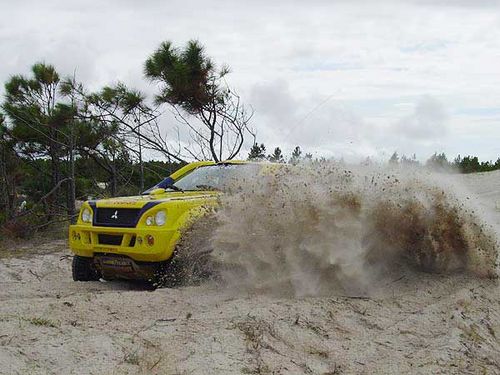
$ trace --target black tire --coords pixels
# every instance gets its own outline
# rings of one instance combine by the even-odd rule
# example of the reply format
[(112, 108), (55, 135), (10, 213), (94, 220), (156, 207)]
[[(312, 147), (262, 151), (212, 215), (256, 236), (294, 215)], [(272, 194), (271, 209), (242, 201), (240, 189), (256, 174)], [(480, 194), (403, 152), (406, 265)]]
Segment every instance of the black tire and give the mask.
[(83, 257), (74, 255), (72, 265), (72, 275), (74, 281), (96, 281), (100, 279), (100, 275), (95, 266), (93, 262), (93, 258)]

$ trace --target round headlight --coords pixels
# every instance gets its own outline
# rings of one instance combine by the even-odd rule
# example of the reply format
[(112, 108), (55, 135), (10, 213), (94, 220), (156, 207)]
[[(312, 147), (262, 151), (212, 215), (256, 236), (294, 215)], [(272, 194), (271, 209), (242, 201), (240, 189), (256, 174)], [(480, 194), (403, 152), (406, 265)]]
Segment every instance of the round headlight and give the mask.
[(85, 208), (82, 212), (81, 218), (83, 222), (85, 222), (90, 223), (92, 220), (92, 213), (89, 208)]
[(155, 216), (155, 220), (157, 225), (160, 226), (164, 225), (166, 222), (166, 212), (164, 211), (158, 211)]
[(154, 218), (152, 216), (148, 216), (146, 219), (146, 225), (149, 226), (153, 225), (154, 223)]

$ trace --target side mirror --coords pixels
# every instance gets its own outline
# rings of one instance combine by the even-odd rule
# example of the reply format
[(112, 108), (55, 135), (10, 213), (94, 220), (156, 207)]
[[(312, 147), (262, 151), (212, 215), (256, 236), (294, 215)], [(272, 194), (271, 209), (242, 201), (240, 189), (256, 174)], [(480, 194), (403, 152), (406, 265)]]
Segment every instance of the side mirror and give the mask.
[(156, 188), (149, 192), (150, 195), (159, 195), (165, 193), (165, 189), (163, 188)]

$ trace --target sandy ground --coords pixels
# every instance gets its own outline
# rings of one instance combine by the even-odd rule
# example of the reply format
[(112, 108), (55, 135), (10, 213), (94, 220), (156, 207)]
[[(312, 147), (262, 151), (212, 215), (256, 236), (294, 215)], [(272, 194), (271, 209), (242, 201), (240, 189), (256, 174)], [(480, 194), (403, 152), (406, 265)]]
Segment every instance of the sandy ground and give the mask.
[[(72, 282), (70, 271), (71, 258), (64, 242), (56, 241), (37, 246), (19, 247), (0, 259), (0, 374), (133, 374), (142, 373), (165, 374), (298, 374), (386, 373), (500, 374), (500, 289), (497, 281), (460, 275), (438, 275), (403, 272), (388, 283), (381, 294), (368, 297), (334, 295), (327, 298), (280, 298), (267, 295), (237, 294), (211, 283), (183, 288), (149, 291), (140, 285), (124, 282)], [(480, 198), (494, 225), (500, 226), (500, 172), (457, 177)]]

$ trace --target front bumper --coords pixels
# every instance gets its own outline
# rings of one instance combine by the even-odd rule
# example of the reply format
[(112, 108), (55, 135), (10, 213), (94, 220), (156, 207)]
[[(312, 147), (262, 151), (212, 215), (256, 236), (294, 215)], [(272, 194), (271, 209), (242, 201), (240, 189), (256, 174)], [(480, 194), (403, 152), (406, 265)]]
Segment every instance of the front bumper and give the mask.
[(124, 228), (102, 227), (87, 225), (80, 225), (71, 225), (69, 229), (69, 241), (70, 249), (77, 255), (85, 257), (92, 257), (96, 254), (113, 254), (126, 256), (136, 261), (147, 262), (161, 262), (167, 260), (171, 257), (180, 238), (180, 232), (176, 230), (170, 230), (163, 227), (131, 228)]

